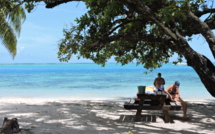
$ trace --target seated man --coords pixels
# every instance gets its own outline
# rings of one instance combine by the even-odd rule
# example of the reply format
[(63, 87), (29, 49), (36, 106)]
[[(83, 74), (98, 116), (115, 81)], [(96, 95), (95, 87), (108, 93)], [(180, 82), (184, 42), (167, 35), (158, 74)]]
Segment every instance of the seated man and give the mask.
[(183, 116), (184, 120), (190, 120), (190, 118), (188, 117), (186, 113), (187, 111), (187, 106), (186, 102), (183, 101), (180, 97), (180, 92), (179, 87), (180, 83), (177, 81), (175, 81), (175, 83), (171, 85), (166, 89), (165, 90), (165, 91), (168, 95), (170, 100), (172, 101), (176, 101), (181, 103), (183, 110)]
[(164, 89), (165, 82), (164, 78), (161, 77), (161, 73), (158, 73), (158, 77), (154, 80), (154, 86), (159, 90), (163, 91)]

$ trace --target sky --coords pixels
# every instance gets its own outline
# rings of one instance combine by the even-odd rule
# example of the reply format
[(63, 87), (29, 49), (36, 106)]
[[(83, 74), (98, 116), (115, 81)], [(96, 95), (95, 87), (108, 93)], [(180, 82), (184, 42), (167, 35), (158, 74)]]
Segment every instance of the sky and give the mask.
[[(41, 3), (30, 13), (26, 12), (27, 16), (25, 21), (22, 26), (21, 36), (18, 38), (17, 51), (17, 56), (13, 59), (12, 57), (3, 45), (0, 45), (0, 63), (61, 63), (57, 57), (58, 48), (58, 44), (59, 40), (63, 38), (63, 28), (70, 27), (71, 24), (76, 25), (74, 20), (82, 15), (87, 12), (85, 5), (81, 2), (70, 2), (65, 4), (62, 4), (52, 9), (46, 9), (45, 4)], [(215, 61), (211, 53), (205, 40), (200, 36), (195, 36), (193, 41), (189, 42), (192, 48), (198, 52), (205, 55), (207, 57), (213, 62)], [(94, 63), (90, 60), (82, 59), (78, 60), (75, 56), (68, 63)], [(174, 56), (170, 59), (173, 60), (177, 58), (177, 56)], [(113, 57), (109, 62), (114, 62)]]

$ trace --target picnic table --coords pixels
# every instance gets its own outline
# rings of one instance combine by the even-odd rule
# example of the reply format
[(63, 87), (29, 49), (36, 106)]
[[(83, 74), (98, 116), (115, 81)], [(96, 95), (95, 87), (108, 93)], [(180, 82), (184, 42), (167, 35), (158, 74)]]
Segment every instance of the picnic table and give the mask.
[(140, 121), (141, 117), (142, 110), (161, 110), (163, 114), (165, 123), (169, 123), (171, 120), (170, 116), (169, 115), (169, 110), (181, 110), (181, 103), (177, 102), (173, 102), (168, 99), (167, 98), (167, 94), (163, 91), (159, 91), (152, 94), (137, 94), (137, 95), (140, 100), (138, 102), (137, 100), (134, 102), (130, 101), (132, 100), (131, 98), (129, 102), (125, 102), (124, 104), (124, 108), (128, 110), (137, 110), (136, 113), (135, 121)]

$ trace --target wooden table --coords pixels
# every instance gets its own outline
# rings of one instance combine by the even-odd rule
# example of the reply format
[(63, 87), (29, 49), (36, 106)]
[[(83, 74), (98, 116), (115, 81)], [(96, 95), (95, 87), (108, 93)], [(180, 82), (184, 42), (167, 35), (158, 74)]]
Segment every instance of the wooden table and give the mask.
[(155, 94), (137, 94), (138, 98), (140, 99), (139, 104), (137, 109), (135, 121), (139, 121), (141, 118), (142, 109), (143, 110), (162, 110), (167, 94), (164, 92), (158, 91), (160, 92), (155, 92)]
[(159, 92), (155, 92), (155, 94), (137, 94), (140, 100), (136, 102), (138, 103), (137, 104), (129, 102), (127, 102), (124, 104), (124, 108), (129, 110), (131, 109), (135, 109), (137, 110), (136, 113), (135, 121), (140, 121), (141, 117), (142, 110), (162, 110), (163, 116), (164, 114), (164, 119), (165, 123), (170, 122), (169, 110), (179, 110), (181, 109), (181, 105), (177, 102), (168, 102), (167, 99), (167, 94), (163, 91), (157, 91)]

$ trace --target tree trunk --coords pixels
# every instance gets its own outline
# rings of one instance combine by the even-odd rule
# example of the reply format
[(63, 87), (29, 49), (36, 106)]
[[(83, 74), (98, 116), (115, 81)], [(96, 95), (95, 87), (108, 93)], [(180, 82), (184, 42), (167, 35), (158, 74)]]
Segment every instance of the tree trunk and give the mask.
[(20, 132), (18, 121), (18, 119), (16, 118), (11, 119), (5, 118), (4, 119), (1, 131), (0, 133), (8, 134), (12, 134)]
[(215, 97), (215, 67), (211, 61), (206, 57), (200, 54), (195, 51), (188, 45), (184, 48), (183, 56), (184, 55), (187, 61), (187, 65), (193, 67), (196, 72), (199, 76), (199, 77), (206, 88), (210, 94), (214, 97)]
[(188, 14), (191, 19), (192, 19), (192, 24), (197, 26), (199, 28), (199, 32), (204, 36), (209, 45), (209, 47), (215, 59), (215, 37), (212, 30), (210, 28), (206, 23), (202, 21), (190, 11), (189, 10)]

